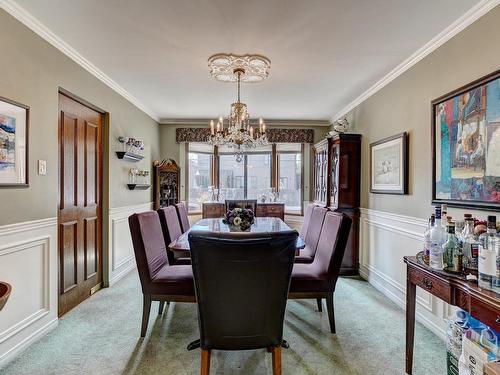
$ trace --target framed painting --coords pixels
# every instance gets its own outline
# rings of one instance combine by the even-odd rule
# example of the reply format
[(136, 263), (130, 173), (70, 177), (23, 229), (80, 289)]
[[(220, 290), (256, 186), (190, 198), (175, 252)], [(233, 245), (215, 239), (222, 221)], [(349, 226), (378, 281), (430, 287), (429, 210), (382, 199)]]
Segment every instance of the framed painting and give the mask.
[(28, 187), (28, 138), (29, 116), (29, 107), (5, 98), (0, 97), (0, 188), (13, 187)]
[(500, 209), (500, 70), (493, 73), (432, 101), (431, 105), (432, 115), (432, 202), (436, 204), (445, 203), (451, 206), (471, 208), (496, 210)]
[(386, 138), (370, 144), (370, 193), (395, 194), (399, 195), (408, 194), (408, 133), (405, 132)]

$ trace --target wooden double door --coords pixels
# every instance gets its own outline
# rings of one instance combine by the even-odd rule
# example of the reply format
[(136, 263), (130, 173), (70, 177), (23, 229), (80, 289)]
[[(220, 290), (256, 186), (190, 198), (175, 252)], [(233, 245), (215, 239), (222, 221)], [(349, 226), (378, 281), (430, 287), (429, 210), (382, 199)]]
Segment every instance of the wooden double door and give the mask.
[(88, 297), (102, 285), (102, 150), (103, 114), (71, 98), (65, 94), (59, 92), (59, 204), (58, 211), (59, 267), (59, 316), (63, 315)]

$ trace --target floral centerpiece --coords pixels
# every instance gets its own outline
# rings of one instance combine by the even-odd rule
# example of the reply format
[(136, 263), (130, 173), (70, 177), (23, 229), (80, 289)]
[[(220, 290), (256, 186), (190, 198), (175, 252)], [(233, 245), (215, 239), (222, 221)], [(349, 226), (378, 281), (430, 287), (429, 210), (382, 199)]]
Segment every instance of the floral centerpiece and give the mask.
[(240, 230), (245, 231), (249, 229), (255, 220), (254, 212), (250, 209), (242, 208), (235, 208), (232, 210), (227, 211), (223, 219), (223, 223)]

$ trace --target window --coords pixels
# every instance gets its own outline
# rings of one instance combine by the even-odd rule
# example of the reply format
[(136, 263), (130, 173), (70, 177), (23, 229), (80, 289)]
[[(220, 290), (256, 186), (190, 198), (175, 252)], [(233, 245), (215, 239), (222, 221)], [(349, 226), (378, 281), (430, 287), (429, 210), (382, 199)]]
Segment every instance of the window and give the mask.
[(245, 154), (242, 161), (238, 163), (235, 158), (234, 154), (230, 150), (222, 148), (219, 154), (219, 186), (221, 194), (224, 199), (257, 199), (259, 195), (264, 194), (268, 195), (271, 187), (271, 147), (268, 147)]
[(188, 147), (187, 159), (188, 169), (187, 173), (188, 179), (188, 189), (187, 193), (188, 211), (191, 212), (201, 211), (201, 204), (209, 199), (208, 187), (212, 185), (212, 180), (213, 148), (203, 144), (189, 144)]
[(280, 200), (284, 201), (285, 205), (285, 211), (289, 213), (294, 213), (301, 214), (302, 210), (302, 149), (300, 144), (277, 144), (278, 170), (278, 175)]

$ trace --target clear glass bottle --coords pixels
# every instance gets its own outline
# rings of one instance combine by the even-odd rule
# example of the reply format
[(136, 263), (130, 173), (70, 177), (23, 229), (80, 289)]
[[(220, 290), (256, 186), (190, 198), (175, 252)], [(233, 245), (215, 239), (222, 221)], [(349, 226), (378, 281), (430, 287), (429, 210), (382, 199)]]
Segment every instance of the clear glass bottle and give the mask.
[(430, 232), (435, 223), (435, 214), (432, 214), (429, 220), (428, 221), (428, 226), (424, 234), (423, 253), (423, 257), (424, 263), (428, 265), (429, 264), (430, 246)]
[(474, 219), (471, 217), (467, 217), (464, 229), (463, 238), (464, 265), (466, 273), (470, 273), (477, 276), (478, 268), (478, 262), (479, 248), (480, 244), (479, 242), (474, 234)]
[(487, 232), (480, 236), (480, 252), (478, 262), (479, 279), (478, 283), (481, 287), (492, 290), (494, 289), (498, 279), (497, 275), (498, 269), (497, 261), (500, 245), (499, 239), (497, 235), (496, 224), (496, 216), (490, 215), (488, 217)]
[(448, 221), (447, 220), (447, 204), (443, 204), (441, 205), (441, 209), (442, 225), (443, 229), (445, 232), (446, 234), (447, 227), (446, 229)]
[(431, 246), (430, 244), (429, 264), (431, 268), (440, 270), (444, 269), (443, 255), (442, 246), (445, 241), (445, 234), (443, 229), (441, 225), (441, 206), (436, 206), (435, 211), (435, 224), (432, 228), (430, 232), (430, 238)]
[(454, 271), (454, 256), (457, 251), (459, 247), (459, 242), (455, 234), (455, 227), (454, 223), (450, 223), (447, 227), (447, 239), (443, 246), (443, 250), (444, 266), (446, 270)]

